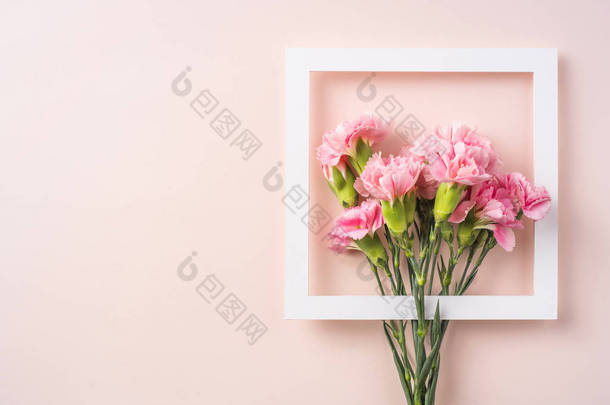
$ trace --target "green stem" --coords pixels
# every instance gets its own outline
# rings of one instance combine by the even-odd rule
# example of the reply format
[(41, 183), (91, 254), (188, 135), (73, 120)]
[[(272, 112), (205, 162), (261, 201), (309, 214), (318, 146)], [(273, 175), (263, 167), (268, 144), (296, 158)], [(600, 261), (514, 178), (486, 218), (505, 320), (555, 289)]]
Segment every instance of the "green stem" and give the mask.
[(450, 250), (450, 257), (448, 265), (447, 271), (442, 280), (442, 289), (444, 293), (443, 295), (449, 295), (449, 288), (451, 284), (454, 269), (463, 253), (463, 249), (459, 249), (454, 255), (454, 250), (452, 244), (448, 243)]
[(392, 290), (394, 295), (399, 295), (398, 292), (397, 285), (391, 272), (389, 268), (386, 263), (384, 266), (384, 270), (387, 277), (390, 279), (391, 283)]
[[(395, 263), (393, 263), (394, 271), (396, 279), (396, 283), (387, 263), (385, 263), (383, 267), (385, 272), (386, 276), (390, 279), (392, 288), (394, 295), (400, 295), (396, 292), (400, 291), (401, 276), (399, 270), (397, 273), (396, 270)], [(391, 238), (389, 228), (384, 224), (386, 240), (389, 248), (390, 248), (390, 253), (393, 258), (397, 249), (398, 249), (393, 242)]]
[(409, 379), (414, 379), (415, 375), (412, 368), (409, 360), (408, 355), (406, 344), (405, 328), (405, 324), (400, 320), (400, 341), (399, 341), (401, 348), (403, 356), (403, 362), (409, 375)]
[(420, 237), (421, 239), (420, 229), (417, 224), (416, 221), (413, 221), (414, 226), (419, 240)]
[(430, 378), (429, 388), (426, 394), (425, 405), (434, 405), (435, 399), (435, 393), (439, 375), (440, 363), (440, 354), (438, 354), (433, 367), (433, 372)]
[(433, 257), (432, 264), (432, 270), (430, 275), (430, 279), (428, 289), (428, 295), (431, 295), (434, 279), (436, 265), (440, 244), (440, 240), (439, 240), (435, 242), (434, 247)]
[(404, 367), (398, 354), (391, 337), (387, 329), (388, 328), (393, 329), (384, 320), (383, 326), (387, 341), (391, 349), (396, 368), (399, 375), (399, 379), (405, 396), (409, 405), (414, 405), (413, 402), (412, 393), (410, 384), (406, 381), (405, 371)]
[[(409, 263), (411, 264), (411, 269), (412, 267), (417, 283), (415, 284), (419, 284), (423, 279), (423, 274), (421, 274), (420, 270), (419, 265), (414, 257), (409, 255), (405, 254)], [(413, 285), (412, 288), (413, 290)]]
[(396, 245), (393, 241), (392, 236), (386, 223), (384, 227), (386, 239), (388, 246), (389, 246), (392, 259), (392, 266), (394, 271), (394, 275), (396, 278), (397, 286), (397, 290), (400, 292), (402, 288), (402, 278), (398, 267), (396, 261), (396, 254), (400, 251)]
[[(425, 260), (424, 268), (423, 272), (424, 284), (426, 283), (428, 278), (430, 261), (433, 255), (436, 260), (436, 255), (435, 250), (436, 242), (438, 235), (438, 223), (435, 223), (432, 230), (430, 236), (427, 241), (427, 252)], [(431, 288), (431, 283), (429, 288)], [(430, 295), (430, 292), (427, 294)], [(434, 267), (433, 270), (434, 273)]]
[(386, 295), (384, 288), (380, 280), (377, 267), (373, 264), (371, 260), (369, 260), (370, 265), (371, 269), (374, 274), (378, 285), (380, 290), (381, 295), (384, 296)]
[(461, 296), (467, 289), (472, 283), (478, 272), (478, 270), (487, 254), (496, 244), (490, 244), (486, 243), (481, 252), (478, 258), (474, 267), (464, 283), (458, 290), (455, 295)]
[(466, 275), (474, 257), (476, 250), (476, 246), (470, 246), (469, 251), (468, 257), (461, 277), (457, 285), (456, 285), (454, 290), (454, 294), (457, 295), (456, 292), (460, 289), (463, 284)]
[(418, 315), (416, 337), (415, 343), (417, 347), (416, 366), (415, 378), (414, 399), (415, 404), (422, 404), (425, 390), (425, 372), (426, 356), (424, 343), (427, 332), (427, 323), (425, 319), (425, 291), (424, 286), (419, 284), (415, 286), (416, 296), (416, 306)]

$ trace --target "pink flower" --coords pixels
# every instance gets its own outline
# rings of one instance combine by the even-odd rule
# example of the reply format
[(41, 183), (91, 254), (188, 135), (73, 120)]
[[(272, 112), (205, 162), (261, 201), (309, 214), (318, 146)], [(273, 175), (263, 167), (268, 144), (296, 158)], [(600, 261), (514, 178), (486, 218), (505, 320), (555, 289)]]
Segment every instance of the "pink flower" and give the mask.
[(515, 240), (515, 236), (513, 230), (509, 227), (498, 225), (492, 225), (492, 230), (494, 234), (494, 237), (500, 246), (502, 246), (506, 251), (511, 252), (514, 248), (516, 244)]
[(387, 129), (383, 121), (373, 115), (373, 113), (368, 113), (363, 115), (357, 120), (350, 122), (345, 122), (339, 125), (337, 129), (337, 133), (341, 133), (340, 127), (342, 128), (348, 148), (354, 148), (358, 139), (362, 139), (366, 143), (371, 146), (384, 140), (387, 135)]
[(416, 186), (417, 195), (421, 198), (430, 200), (434, 199), (439, 186), (439, 182), (433, 177), (430, 171), (430, 167), (427, 165), (425, 165), (422, 170), (418, 180)]
[(509, 190), (502, 185), (496, 178), (484, 183), (473, 186), (470, 190), (470, 194), (469, 198), (459, 203), (448, 221), (456, 224), (464, 221), (470, 210), (475, 209), (475, 218), (474, 229), (487, 229), (492, 230), (497, 241), (505, 250), (512, 251), (515, 245), (515, 238), (512, 229), (517, 228), (522, 228), (522, 223), (517, 219), (519, 208), (514, 202)]
[(540, 220), (547, 214), (551, 206), (551, 200), (549, 192), (542, 186), (536, 187), (524, 176), (520, 173), (514, 172), (505, 175), (502, 179), (506, 188), (508, 189), (511, 195), (519, 204), (525, 216), (534, 220)]
[(514, 205), (511, 197), (507, 190), (503, 188), (497, 189), (493, 198), (488, 201), (482, 209), (480, 215), (484, 218), (488, 219), (495, 223), (512, 228), (522, 228), (522, 223), (517, 218), (518, 212), (518, 208)]
[(362, 116), (358, 119), (354, 121), (346, 121), (339, 124), (334, 130), (328, 131), (323, 135), (323, 142), (317, 149), (317, 159), (324, 165), (336, 166), (342, 156), (349, 155), (354, 156), (358, 139), (361, 139), (370, 146), (383, 140), (387, 135), (386, 125), (379, 119), (370, 113)]
[(326, 180), (332, 183), (334, 182), (332, 172), (333, 167), (337, 167), (338, 171), (339, 170), (345, 179), (346, 175), (346, 172), (347, 168), (346, 159), (344, 158), (340, 158), (335, 165), (322, 165), (322, 170)]
[(335, 149), (324, 139), (322, 144), (316, 149), (317, 158), (322, 164), (324, 166), (329, 166), (331, 167), (337, 165), (340, 159), (344, 156), (346, 152), (345, 148)]
[(400, 153), (401, 156), (410, 157), (419, 161), (424, 165), (416, 184), (416, 188), (417, 196), (424, 199), (434, 199), (439, 185), (439, 182), (431, 175), (429, 166), (427, 163), (427, 159), (425, 154), (421, 153), (422, 149), (418, 145), (407, 147), (401, 148)]
[(401, 198), (408, 192), (414, 188), (418, 180), (420, 173), (424, 167), (424, 163), (412, 156), (391, 156), (388, 158), (382, 158), (380, 152), (372, 156), (368, 161), (361, 175), (354, 184), (354, 187), (361, 195), (366, 196), (370, 195), (378, 199), (392, 202), (397, 198)]
[(382, 214), (381, 205), (375, 200), (366, 200), (358, 206), (346, 210), (336, 221), (335, 225), (347, 236), (355, 240), (359, 240), (363, 238), (367, 235), (372, 235), (382, 226), (384, 222)]
[(330, 249), (337, 253), (342, 253), (346, 251), (350, 246), (353, 240), (343, 231), (341, 227), (335, 226), (328, 235), (328, 238), (330, 242)]
[(430, 175), (440, 182), (452, 182), (467, 185), (472, 185), (484, 182), (497, 173), (502, 164), (489, 139), (478, 134), (475, 129), (455, 122), (450, 128), (444, 127), (437, 128), (434, 135), (437, 146), (435, 151), (427, 158), (430, 162)]

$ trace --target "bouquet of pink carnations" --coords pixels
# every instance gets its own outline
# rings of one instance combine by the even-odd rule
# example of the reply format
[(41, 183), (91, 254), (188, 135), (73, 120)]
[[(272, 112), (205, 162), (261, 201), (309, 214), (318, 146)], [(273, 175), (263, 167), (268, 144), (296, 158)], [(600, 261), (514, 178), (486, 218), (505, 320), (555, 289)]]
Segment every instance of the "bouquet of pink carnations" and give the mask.
[[(341, 253), (349, 249), (365, 253), (382, 295), (413, 295), (418, 319), (383, 321), (383, 327), (408, 405), (434, 404), (440, 361), (439, 352), (449, 321), (440, 319), (438, 303), (432, 320), (425, 319), (424, 296), (432, 294), (435, 274), (439, 277), (437, 295), (462, 295), (473, 282), (486, 255), (497, 245), (511, 252), (515, 245), (514, 229), (522, 228), (523, 216), (536, 221), (544, 217), (550, 208), (551, 200), (545, 187), (536, 187), (519, 172), (503, 173), (503, 163), (489, 140), (471, 127), (461, 124), (438, 128), (422, 143), (404, 146), (397, 155), (383, 156), (372, 148), (387, 136), (389, 128), (371, 114), (354, 121), (342, 123), (324, 135), (322, 144), (317, 148), (317, 156), (328, 184), (345, 210), (330, 233), (331, 249)], [(389, 287), (384, 289), (382, 278)], [(440, 250), (443, 242), (448, 248)], [(408, 336), (413, 343), (407, 345)]]

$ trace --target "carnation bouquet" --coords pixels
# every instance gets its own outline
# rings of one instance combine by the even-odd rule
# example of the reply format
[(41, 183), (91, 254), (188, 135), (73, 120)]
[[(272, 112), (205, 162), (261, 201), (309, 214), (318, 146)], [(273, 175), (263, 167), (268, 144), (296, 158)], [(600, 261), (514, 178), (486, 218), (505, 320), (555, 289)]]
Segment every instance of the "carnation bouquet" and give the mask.
[(514, 229), (522, 228), (524, 219), (539, 220), (546, 215), (552, 202), (546, 188), (535, 186), (519, 172), (505, 172), (502, 161), (494, 149), (489, 139), (467, 125), (456, 123), (448, 127), (439, 127), (422, 143), (406, 145), (395, 155), (383, 156), (372, 147), (384, 140), (391, 130), (371, 113), (353, 121), (346, 121), (324, 134), (322, 143), (317, 149), (317, 156), (328, 184), (345, 210), (337, 219), (329, 236), (330, 248), (339, 253), (358, 251), (366, 256), (382, 295), (411, 295), (415, 303), (416, 319), (383, 321), (383, 328), (408, 405), (434, 405), (440, 365), (440, 350), (449, 322), (441, 319), (438, 302), (432, 319), (425, 319), (424, 295), (462, 295), (471, 286), (488, 252), (498, 245), (510, 253), (515, 245)]

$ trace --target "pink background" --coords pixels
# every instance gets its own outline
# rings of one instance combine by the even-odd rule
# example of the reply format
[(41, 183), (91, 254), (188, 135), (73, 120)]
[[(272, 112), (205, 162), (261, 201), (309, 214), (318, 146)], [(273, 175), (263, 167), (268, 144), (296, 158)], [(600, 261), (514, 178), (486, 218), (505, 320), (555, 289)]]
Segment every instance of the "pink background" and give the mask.
[[(292, 47), (557, 47), (559, 51), (560, 204), (559, 321), (488, 321), (454, 322), (448, 332), (437, 399), (439, 404), (608, 403), (610, 394), (607, 382), (610, 240), (605, 150), (610, 146), (607, 129), (610, 60), (607, 55), (609, 3), (598, 1), (431, 2), (358, 1), (312, 2), (143, 2), (17, 2), (0, 5), (0, 42), (3, 56), (0, 79), (0, 189), (2, 238), (0, 268), (0, 404), (298, 404), (402, 404), (403, 399), (379, 322), (283, 321), (284, 228), (283, 191), (263, 186), (263, 178), (284, 156), (284, 48)], [(253, 347), (235, 324), (229, 325), (194, 289), (211, 272), (227, 287), (223, 295), (233, 291), (269, 328)], [(261, 149), (245, 162), (231, 139), (223, 140), (208, 126), (214, 115), (201, 118), (188, 105), (200, 90), (207, 89), (264, 143)], [(182, 98), (171, 92), (171, 81), (187, 66), (191, 66), (192, 93)], [(197, 279), (183, 282), (177, 275), (177, 266), (196, 250)]]

